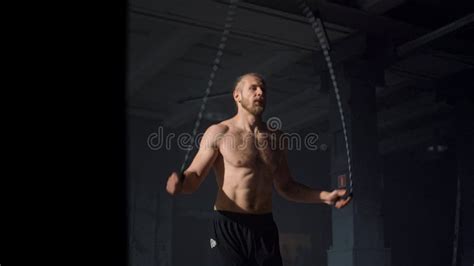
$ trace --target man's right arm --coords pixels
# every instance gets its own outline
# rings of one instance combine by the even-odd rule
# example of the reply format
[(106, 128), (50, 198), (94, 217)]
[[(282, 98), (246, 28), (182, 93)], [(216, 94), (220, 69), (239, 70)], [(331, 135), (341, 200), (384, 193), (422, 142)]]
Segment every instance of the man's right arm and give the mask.
[(182, 181), (179, 175), (175, 172), (172, 173), (168, 180), (166, 189), (172, 196), (180, 193), (186, 194), (190, 194), (197, 190), (205, 178), (208, 174), (218, 155), (218, 140), (225, 132), (227, 128), (223, 125), (212, 125), (206, 130), (200, 143), (200, 147), (190, 166), (183, 172)]

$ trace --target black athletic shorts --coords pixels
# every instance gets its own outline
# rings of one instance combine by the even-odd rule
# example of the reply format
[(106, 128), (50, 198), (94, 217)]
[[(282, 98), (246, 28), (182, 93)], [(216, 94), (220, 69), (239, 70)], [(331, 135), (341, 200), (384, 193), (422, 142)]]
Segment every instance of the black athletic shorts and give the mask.
[(210, 265), (215, 266), (282, 266), (282, 259), (280, 254), (278, 228), (274, 221), (272, 213), (262, 214), (247, 214), (225, 211), (214, 211), (209, 226), (210, 241), (209, 245), (210, 251)]

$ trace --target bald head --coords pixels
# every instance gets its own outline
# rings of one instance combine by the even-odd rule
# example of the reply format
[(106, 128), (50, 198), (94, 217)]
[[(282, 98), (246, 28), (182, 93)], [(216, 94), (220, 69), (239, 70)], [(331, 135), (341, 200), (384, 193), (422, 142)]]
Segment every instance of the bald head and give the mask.
[(265, 94), (265, 82), (263, 78), (260, 74), (256, 73), (248, 73), (238, 77), (234, 85), (233, 97), (237, 108), (237, 110), (244, 110), (252, 114), (257, 115), (262, 113), (265, 107), (265, 103), (266, 99)]
[(253, 72), (249, 73), (247, 73), (242, 75), (238, 77), (237, 78), (234, 83), (234, 91), (236, 90), (240, 90), (243, 82), (247, 77), (253, 77), (257, 79), (265, 86), (265, 82), (263, 77), (261, 74)]

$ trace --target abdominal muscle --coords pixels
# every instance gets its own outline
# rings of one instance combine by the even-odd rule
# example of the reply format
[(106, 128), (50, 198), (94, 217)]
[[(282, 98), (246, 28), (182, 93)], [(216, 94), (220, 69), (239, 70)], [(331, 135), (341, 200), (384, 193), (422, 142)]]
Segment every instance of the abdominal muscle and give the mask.
[(272, 212), (272, 176), (262, 165), (259, 167), (255, 166), (251, 167), (238, 167), (231, 165), (223, 160), (220, 155), (214, 167), (218, 189), (214, 210), (222, 210), (243, 213), (260, 214)]

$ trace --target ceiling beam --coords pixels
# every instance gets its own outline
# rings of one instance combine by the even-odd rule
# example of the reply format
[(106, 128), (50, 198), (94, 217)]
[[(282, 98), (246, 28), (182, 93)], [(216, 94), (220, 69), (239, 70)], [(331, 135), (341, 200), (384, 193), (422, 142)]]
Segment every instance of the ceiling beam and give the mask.
[[(250, 67), (246, 68), (252, 71), (259, 72), (265, 76), (269, 76), (274, 73), (278, 73), (286, 67), (293, 64), (304, 57), (309, 55), (305, 52), (293, 51), (282, 51), (274, 54), (258, 65), (254, 67)], [(187, 105), (180, 104), (179, 106), (176, 106), (176, 112), (172, 112), (173, 116), (166, 120), (169, 125), (179, 126), (183, 124), (191, 122), (192, 120), (196, 118), (197, 114), (188, 110), (193, 109), (198, 110), (198, 106), (202, 103), (202, 98), (200, 99), (195, 99), (198, 101), (186, 102)], [(290, 106), (286, 100), (283, 104), (279, 105), (281, 109), (275, 109), (278, 111), (284, 110), (284, 108), (288, 108)], [(228, 93), (222, 93), (216, 95), (209, 100), (223, 97), (228, 96)], [(303, 100), (308, 100), (308, 95), (304, 96), (298, 96)], [(314, 91), (312, 94), (315, 95)]]
[[(310, 6), (316, 9), (323, 19), (325, 26), (337, 25), (337, 27), (344, 27), (348, 29), (352, 29), (351, 33), (357, 31), (364, 32), (385, 32), (390, 31), (397, 36), (414, 36), (428, 32), (427, 30), (420, 27), (379, 15), (369, 13), (365, 10), (354, 8), (324, 0), (313, 0)], [(254, 11), (260, 11), (264, 13), (274, 14), (280, 16), (285, 16), (293, 20), (298, 20), (306, 22), (307, 20), (303, 15), (284, 12), (269, 8), (247, 3), (241, 2), (237, 5), (242, 9)], [(402, 0), (381, 0), (380, 6), (374, 5), (374, 10), (378, 9), (383, 10), (392, 8), (401, 3), (397, 2)], [(217, 0), (218, 2), (225, 3), (223, 0)]]
[(361, 9), (369, 12), (373, 14), (382, 14), (400, 5), (405, 2), (407, 1), (405, 0), (358, 0), (358, 3)]
[[(241, 38), (311, 51), (319, 51), (319, 45), (306, 18), (302, 15), (291, 14), (242, 2), (236, 12), (232, 27), (232, 36)], [(412, 39), (427, 32), (427, 30), (402, 22), (381, 16), (369, 14), (365, 11), (336, 4), (325, 1), (317, 1), (317, 6), (323, 19), (330, 41), (335, 41), (355, 31), (368, 32), (385, 32), (390, 31), (395, 37), (405, 39)], [(159, 6), (148, 8), (133, 6), (129, 7), (130, 14), (144, 16), (159, 21), (215, 32), (222, 32), (225, 13), (228, 4), (223, 2), (166, 0)]]
[(299, 93), (287, 98), (286, 100), (275, 106), (269, 106), (266, 115), (270, 117), (273, 116), (277, 116), (289, 111), (290, 110), (302, 105), (302, 103), (306, 102), (312, 98), (316, 99), (316, 98), (318, 94), (314, 88), (309, 88)]
[(293, 64), (297, 62), (305, 57), (311, 55), (306, 52), (294, 51), (283, 51), (277, 53), (273, 56), (269, 58), (265, 61), (261, 63), (255, 68), (255, 72), (262, 74), (265, 77), (270, 77), (273, 73), (278, 73), (288, 66)]
[[(327, 116), (329, 109), (328, 103), (329, 103), (328, 94), (322, 94), (318, 92), (313, 88), (305, 91), (290, 98), (269, 111), (264, 117), (278, 117), (282, 122), (282, 129), (287, 130), (296, 131), (306, 126), (310, 123), (318, 123), (327, 118)], [(290, 121), (289, 123), (285, 124), (285, 121)]]
[(392, 128), (405, 122), (408, 120), (420, 119), (420, 118), (437, 112), (449, 106), (443, 103), (436, 103), (429, 99), (431, 97), (427, 97), (423, 98), (414, 100), (402, 105), (398, 105), (393, 108), (383, 111), (377, 115), (378, 117), (378, 126), (380, 130), (387, 130), (388, 128)]
[[(290, 20), (286, 20), (279, 17), (246, 10), (237, 10), (233, 24), (230, 33), (231, 37), (265, 44), (269, 44), (280, 47), (294, 48), (309, 51), (318, 51), (319, 47), (316, 43), (311, 33), (311, 26), (306, 22), (297, 22)], [(220, 33), (224, 30), (225, 20), (225, 12), (223, 4), (204, 1), (189, 1), (185, 3), (177, 3), (171, 6), (167, 9), (159, 9), (153, 10), (131, 6), (129, 10), (133, 16), (141, 16), (160, 23), (168, 23), (172, 25), (198, 30), (211, 33)], [(342, 31), (336, 26), (334, 30), (328, 27), (328, 34), (337, 39), (346, 35), (348, 31)]]
[[(245, 8), (237, 8), (231, 31), (231, 35), (235, 37), (258, 41), (305, 50), (314, 51), (319, 50), (319, 45), (315, 41), (315, 37), (307, 20), (303, 15), (296, 15), (270, 9), (262, 11), (260, 6), (245, 4)], [(428, 31), (406, 23), (380, 16), (375, 16), (364, 11), (324, 1), (318, 1), (317, 6), (325, 22), (325, 26), (331, 42), (346, 36), (356, 30), (364, 32), (390, 32), (398, 37), (402, 36), (407, 39), (412, 39)], [(128, 9), (134, 15), (141, 15), (159, 21), (207, 30), (213, 32), (219, 32), (223, 30), (225, 15), (228, 4), (219, 2), (205, 1), (193, 1), (165, 0), (163, 5), (150, 8), (132, 6)]]
[[(383, 87), (383, 89), (377, 91), (376, 95), (377, 97), (377, 102), (381, 103), (385, 101), (387, 98), (389, 101), (392, 96), (400, 91), (400, 90), (415, 86), (418, 87), (432, 87), (436, 85), (436, 82), (430, 79), (425, 79), (415, 78), (409, 77), (403, 73), (396, 73), (401, 77), (400, 81), (395, 84)], [(385, 75), (390, 74), (391, 70), (387, 68)]]
[[(332, 44), (331, 45), (331, 52), (330, 50), (331, 61), (333, 65), (337, 65), (342, 62), (362, 54), (366, 49), (366, 34), (360, 33), (355, 33), (351, 35)], [(317, 73), (328, 70), (327, 63), (325, 57), (322, 53), (313, 53), (313, 67)]]
[(316, 5), (324, 21), (330, 22), (339, 25), (352, 28), (359, 31), (367, 33), (376, 33), (374, 32), (385, 33), (389, 32), (392, 35), (398, 38), (406, 38), (410, 39), (410, 37), (418, 36), (427, 32), (427, 30), (411, 24), (399, 21), (383, 16), (371, 14), (366, 11), (341, 5), (339, 4), (329, 2), (326, 0), (316, 0)]
[(128, 107), (126, 110), (127, 115), (132, 116), (143, 118), (145, 118), (157, 121), (163, 121), (165, 117), (163, 112), (161, 112), (153, 111), (141, 108), (132, 107)]
[(468, 15), (436, 30), (426, 34), (413, 40), (407, 42), (397, 47), (397, 52), (399, 56), (403, 56), (412, 51), (422, 46), (439, 38), (471, 23), (474, 22), (474, 12)]
[(314, 125), (319, 124), (327, 120), (329, 112), (328, 110), (321, 110), (323, 111), (313, 112), (309, 112), (305, 113), (304, 117), (300, 117), (299, 119), (293, 119), (291, 123), (289, 123), (286, 127), (284, 124), (283, 129), (288, 132), (294, 132), (305, 128)]

